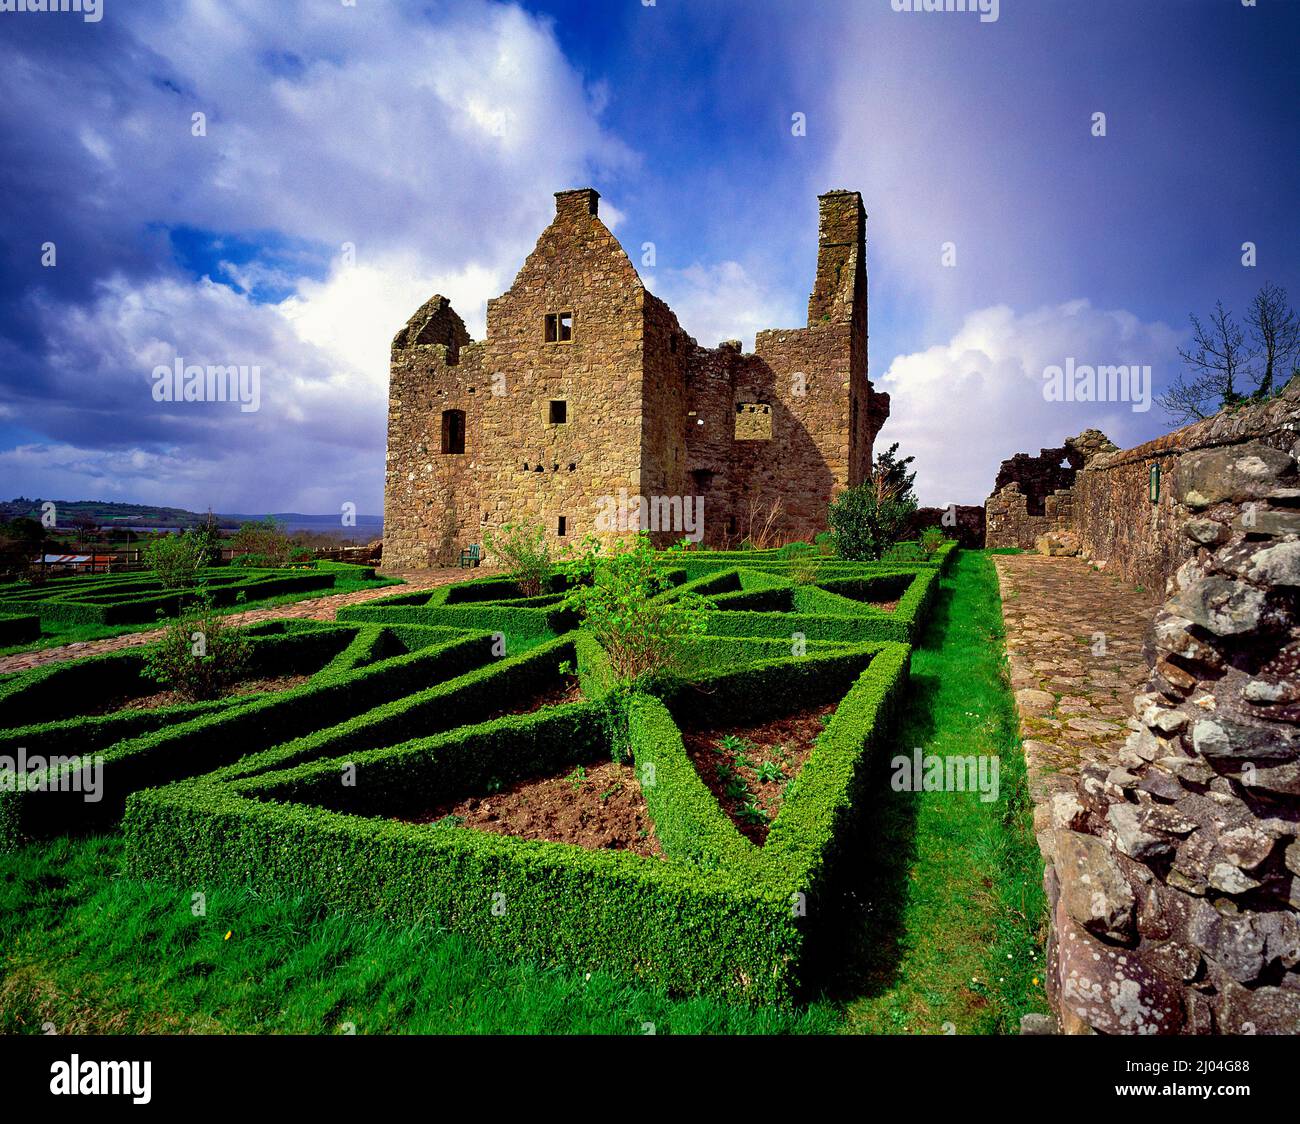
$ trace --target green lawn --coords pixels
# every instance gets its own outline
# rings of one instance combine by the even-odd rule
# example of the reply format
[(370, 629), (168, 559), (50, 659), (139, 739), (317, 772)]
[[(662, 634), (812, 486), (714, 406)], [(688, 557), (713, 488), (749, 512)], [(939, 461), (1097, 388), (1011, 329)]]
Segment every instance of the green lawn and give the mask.
[(824, 996), (801, 1008), (745, 1008), (711, 1000), (669, 997), (604, 975), (585, 976), (510, 963), (429, 926), (401, 926), (327, 913), (312, 901), (261, 898), (226, 891), (208, 894), (205, 916), (195, 916), (190, 888), (143, 883), (122, 876), (118, 835), (34, 845), (0, 860), (0, 1032), (39, 1032), (48, 1021), (58, 1033), (205, 1032), (394, 1032), (648, 1033), (916, 1033), (1013, 1032), (1022, 1012), (1046, 1010), (1041, 982), (1041, 866), (1030, 828), (1013, 703), (1006, 683), (996, 579), (985, 555), (963, 552), (944, 581), (929, 625), (914, 655), (911, 704), (897, 741), (900, 754), (918, 745), (935, 754), (1001, 754), (1001, 800), (984, 804), (973, 793), (893, 793), (888, 759), (880, 761), (879, 802), (863, 831), (860, 885), (845, 887), (846, 938)]

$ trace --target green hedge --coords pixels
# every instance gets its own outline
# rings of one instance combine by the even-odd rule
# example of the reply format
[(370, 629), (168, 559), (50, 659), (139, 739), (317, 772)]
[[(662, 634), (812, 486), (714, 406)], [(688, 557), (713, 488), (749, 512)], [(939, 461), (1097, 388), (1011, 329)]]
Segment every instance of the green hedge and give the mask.
[[(198, 589), (168, 590), (156, 578), (135, 574), (97, 576), (93, 575), (51, 579), (37, 586), (12, 585), (0, 590), (0, 613), (36, 613), (44, 623), (116, 625), (154, 622), (160, 610), (164, 616), (174, 616), (195, 596)], [(235, 606), (242, 596), (249, 604), (287, 594), (306, 594), (333, 588), (340, 578), (374, 579), (374, 568), (324, 562), (297, 569), (270, 569), (208, 568), (200, 576), (217, 607)]]
[[(780, 549), (767, 551), (687, 551), (661, 555), (684, 570), (691, 581), (721, 569), (740, 567), (747, 569), (788, 575), (793, 567), (803, 569), (809, 564), (807, 559), (794, 563)], [(947, 541), (930, 558), (903, 562), (886, 561), (870, 562), (851, 562), (832, 556), (813, 556), (811, 560), (820, 573), (829, 573), (839, 570), (930, 568), (945, 572), (960, 545), (953, 541)]]
[(233, 883), (261, 892), (308, 894), (336, 908), (437, 924), (509, 955), (578, 970), (603, 968), (680, 991), (709, 993), (759, 1002), (790, 999), (812, 979), (816, 913), (797, 904), (824, 891), (838, 836), (846, 829), (863, 770), (880, 744), (906, 673), (909, 652), (903, 645), (879, 645), (715, 674), (708, 687), (732, 705), (770, 695), (782, 680), (798, 681), (790, 696), (804, 703), (808, 685), (829, 693), (832, 679), (850, 684), (834, 718), (800, 773), (763, 849), (753, 846), (731, 826), (689, 762), (669, 704), (644, 695), (632, 700), (629, 718), (635, 763), (666, 859), (514, 838), (441, 824), (408, 824), (392, 819), (453, 801), (499, 781), (557, 773), (608, 754), (596, 701), (509, 717), (352, 756), (356, 784), (343, 784), (338, 760), (285, 753), (276, 767), (250, 773), (247, 762), (219, 773), (131, 795), (124, 822), (129, 872), (195, 886)]
[(506, 652), (516, 653), (572, 630), (577, 624), (577, 616), (569, 610), (509, 607), (488, 603), (433, 606), (389, 603), (390, 598), (338, 609), (336, 616), (340, 621), (392, 624), (418, 624), (492, 633), (504, 636)]
[[(89, 804), (78, 791), (56, 790), (77, 772), (69, 765), (34, 772), (37, 782), (50, 786), (51, 791), (0, 791), (0, 848), (14, 845), (18, 840), (103, 826), (117, 818), (130, 791), (208, 771), (275, 744), (345, 720), (395, 697), (410, 695), (492, 661), (492, 637), (481, 632), (328, 676), (320, 676), (293, 690), (266, 695), (134, 735), (95, 750), (102, 761), (103, 795), (100, 801)], [(25, 730), (27, 755), (50, 757), (53, 753), (40, 731)], [(66, 731), (53, 732), (49, 744), (66, 745)]]
[(0, 614), (0, 649), (24, 644), (40, 639), (41, 632), (39, 616), (33, 613), (8, 612)]

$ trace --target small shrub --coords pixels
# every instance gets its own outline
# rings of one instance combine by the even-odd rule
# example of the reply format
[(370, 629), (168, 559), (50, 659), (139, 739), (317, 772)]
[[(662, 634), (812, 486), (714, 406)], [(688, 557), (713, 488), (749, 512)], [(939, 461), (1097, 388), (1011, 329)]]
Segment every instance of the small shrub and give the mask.
[(942, 529), (937, 526), (931, 526), (922, 531), (920, 537), (920, 547), (926, 556), (931, 556), (947, 541), (947, 537)]
[(144, 548), (144, 560), (164, 587), (171, 589), (191, 588), (198, 584), (201, 572), (208, 560), (205, 539), (188, 530), (182, 534), (168, 535), (153, 540)]
[(841, 558), (854, 561), (878, 561), (888, 548), (901, 538), (915, 509), (915, 500), (906, 497), (904, 489), (890, 478), (889, 473), (877, 469), (864, 483), (842, 491), (829, 508), (829, 521), (834, 531), (837, 552)]
[(187, 700), (196, 701), (218, 698), (246, 672), (251, 651), (249, 641), (242, 632), (229, 626), (215, 612), (209, 595), (204, 594), (167, 628), (163, 638), (146, 657), (145, 670), (150, 677)]
[(909, 563), (924, 561), (926, 556), (921, 545), (915, 542), (900, 542), (892, 545), (885, 550), (881, 560), (886, 562)]
[(688, 593), (674, 600), (659, 600), (658, 596), (671, 588), (667, 566), (658, 561), (649, 535), (643, 532), (632, 539), (620, 541), (608, 552), (597, 539), (588, 539), (583, 552), (563, 566), (571, 587), (563, 605), (577, 611), (605, 650), (618, 681), (635, 687), (645, 680), (678, 664), (684, 639), (704, 633), (712, 603), (699, 594)]
[(506, 523), (499, 532), (485, 531), (484, 543), (489, 552), (500, 559), (508, 577), (516, 584), (524, 598), (540, 595), (549, 583), (554, 567), (544, 528), (522, 524)]

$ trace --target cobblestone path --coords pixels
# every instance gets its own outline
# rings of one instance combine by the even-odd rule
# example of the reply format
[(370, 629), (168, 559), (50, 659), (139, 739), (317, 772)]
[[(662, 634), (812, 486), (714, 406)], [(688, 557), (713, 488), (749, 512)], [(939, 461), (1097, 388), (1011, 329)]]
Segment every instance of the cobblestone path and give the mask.
[(993, 556), (1000, 582), (1011, 682), (1018, 706), (1031, 787), (1036, 803), (1050, 799), (1053, 775), (1073, 776), (1088, 762), (1113, 763), (1128, 735), (1133, 696), (1143, 688), (1148, 672), (1141, 648), (1161, 597), (1093, 568), (1082, 559), (1026, 554)]

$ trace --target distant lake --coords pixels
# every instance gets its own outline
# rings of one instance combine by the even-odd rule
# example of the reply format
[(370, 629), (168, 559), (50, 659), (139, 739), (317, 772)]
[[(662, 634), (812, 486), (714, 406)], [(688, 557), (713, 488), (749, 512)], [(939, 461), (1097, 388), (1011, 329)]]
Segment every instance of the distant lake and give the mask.
[[(353, 538), (365, 541), (381, 537), (383, 532), (383, 520), (381, 516), (357, 515), (355, 527), (343, 527), (338, 515), (296, 515), (276, 517), (287, 533), (307, 532), (331, 535), (341, 538)], [(155, 524), (151, 525), (107, 523), (103, 525), (106, 529), (124, 529), (139, 533), (152, 533), (177, 529), (178, 524)], [(259, 516), (217, 516), (221, 520), (236, 520), (240, 522), (263, 518)], [(222, 530), (233, 531), (234, 526)]]

